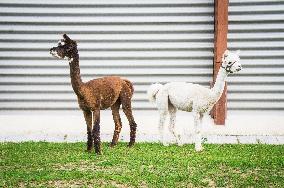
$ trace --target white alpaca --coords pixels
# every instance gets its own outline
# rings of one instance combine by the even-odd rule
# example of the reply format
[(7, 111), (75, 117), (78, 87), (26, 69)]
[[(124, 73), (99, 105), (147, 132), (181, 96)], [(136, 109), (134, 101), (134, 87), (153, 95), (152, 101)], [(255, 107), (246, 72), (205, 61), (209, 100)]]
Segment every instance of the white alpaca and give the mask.
[(222, 57), (222, 68), (220, 68), (213, 88), (210, 89), (197, 84), (181, 82), (171, 82), (164, 85), (158, 84), (152, 84), (148, 90), (147, 95), (148, 93), (149, 100), (156, 103), (160, 116), (159, 125), (160, 139), (164, 146), (169, 144), (165, 142), (164, 135), (164, 128), (165, 120), (168, 114), (170, 114), (170, 118), (169, 131), (173, 134), (178, 145), (182, 145), (182, 144), (176, 132), (175, 127), (176, 113), (177, 109), (184, 111), (193, 112), (194, 116), (195, 142), (195, 150), (200, 151), (203, 149), (201, 143), (201, 130), (202, 120), (205, 113), (209, 112), (222, 95), (224, 88), (226, 79), (229, 73), (234, 73), (240, 71), (242, 68), (240, 63), (239, 52), (234, 53), (226, 50)]

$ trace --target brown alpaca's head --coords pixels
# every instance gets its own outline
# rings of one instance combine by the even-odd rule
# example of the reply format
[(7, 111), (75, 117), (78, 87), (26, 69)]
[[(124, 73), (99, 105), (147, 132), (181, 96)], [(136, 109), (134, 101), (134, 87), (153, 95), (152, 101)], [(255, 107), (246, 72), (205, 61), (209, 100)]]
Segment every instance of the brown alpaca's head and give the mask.
[(58, 41), (58, 46), (50, 49), (50, 54), (53, 54), (51, 55), (60, 59), (66, 59), (71, 60), (69, 59), (73, 58), (78, 54), (77, 45), (76, 41), (71, 40), (65, 33), (62, 40)]

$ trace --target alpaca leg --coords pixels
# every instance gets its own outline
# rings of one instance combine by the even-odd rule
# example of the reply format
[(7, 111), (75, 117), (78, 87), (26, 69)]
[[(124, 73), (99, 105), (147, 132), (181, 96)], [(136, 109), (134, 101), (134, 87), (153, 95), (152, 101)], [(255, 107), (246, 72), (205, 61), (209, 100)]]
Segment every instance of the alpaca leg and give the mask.
[(164, 133), (164, 129), (165, 121), (167, 117), (168, 113), (168, 111), (160, 111), (160, 115), (159, 126), (160, 142), (165, 146), (166, 146), (170, 145), (166, 142)]
[(204, 114), (200, 113), (200, 119), (199, 123), (200, 131), (200, 137), (199, 135), (200, 139), (200, 142), (201, 150), (203, 150), (202, 143), (202, 134), (203, 120)]
[(201, 135), (201, 125), (200, 121), (201, 119), (201, 115), (199, 113), (195, 113), (194, 117), (194, 121), (195, 135), (195, 150), (198, 151), (202, 151), (203, 149), (201, 143), (202, 138)]
[(168, 146), (169, 145), (166, 141), (165, 139), (164, 130), (165, 121), (169, 112), (168, 110), (169, 106), (169, 100), (167, 91), (163, 90), (161, 90), (157, 93), (156, 98), (156, 102), (159, 113), (160, 113), (159, 126), (160, 141), (164, 146)]
[(181, 142), (176, 131), (176, 114), (177, 110), (174, 106), (170, 105), (169, 105), (170, 121), (169, 126), (169, 130), (171, 133), (175, 138), (175, 143), (177, 143), (180, 147), (182, 144)]
[(135, 121), (132, 113), (131, 102), (131, 97), (132, 95), (130, 91), (122, 91), (120, 97), (123, 111), (127, 118), (130, 126), (130, 141), (128, 145), (129, 147), (133, 146), (135, 142), (136, 136), (137, 125)]
[(87, 151), (90, 152), (92, 150), (93, 146), (92, 128), (92, 112), (88, 110), (83, 110), (84, 116), (87, 126)]
[(120, 100), (119, 98), (111, 108), (112, 110), (113, 119), (115, 124), (115, 128), (112, 141), (110, 146), (112, 147), (116, 145), (118, 141), (119, 135), (121, 131), (122, 125), (120, 116), (119, 111), (120, 106), (121, 102), (120, 104)]
[(136, 123), (133, 116), (131, 106), (127, 106), (125, 107), (124, 105), (123, 110), (123, 111), (127, 118), (129, 122), (130, 128), (130, 141), (128, 145), (130, 147), (134, 145), (136, 137), (137, 124)]
[(100, 111), (101, 110), (97, 109), (93, 111), (93, 120), (94, 124), (93, 129), (93, 135), (95, 151), (97, 154), (101, 154), (101, 149), (100, 132)]

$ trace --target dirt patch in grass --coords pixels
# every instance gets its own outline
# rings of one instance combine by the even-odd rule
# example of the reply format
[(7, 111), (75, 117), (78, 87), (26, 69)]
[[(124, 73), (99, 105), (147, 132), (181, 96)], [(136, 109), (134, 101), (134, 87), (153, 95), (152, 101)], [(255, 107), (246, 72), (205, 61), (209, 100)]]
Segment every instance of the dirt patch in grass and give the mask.
[(72, 171), (74, 170), (84, 172), (88, 171), (92, 171), (113, 172), (119, 173), (121, 172), (125, 172), (126, 169), (127, 171), (127, 167), (122, 165), (123, 164), (111, 166), (107, 166), (99, 165), (99, 164), (95, 162), (85, 161), (81, 161), (77, 162), (73, 162), (64, 164), (56, 164), (51, 167), (55, 170)]
[(20, 188), (29, 187), (47, 187), (66, 188), (79, 188), (84, 187), (88, 188), (99, 187), (108, 187), (123, 188), (127, 188), (132, 186), (122, 184), (118, 182), (112, 180), (108, 181), (97, 179), (86, 180), (82, 179), (77, 179), (79, 180), (55, 180), (43, 182), (33, 182), (25, 183), (21, 182), (18, 187)]
[(206, 184), (207, 184), (208, 187), (217, 187), (216, 182), (213, 180), (209, 178), (206, 178), (201, 181)]

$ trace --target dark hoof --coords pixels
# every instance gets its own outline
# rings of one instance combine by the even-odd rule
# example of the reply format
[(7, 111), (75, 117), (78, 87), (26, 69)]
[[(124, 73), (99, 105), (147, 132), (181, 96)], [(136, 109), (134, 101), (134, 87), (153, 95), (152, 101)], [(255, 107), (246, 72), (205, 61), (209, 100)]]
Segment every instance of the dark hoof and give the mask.
[(91, 153), (95, 150), (91, 149), (87, 149), (87, 150), (84, 151), (86, 152)]
[(118, 144), (114, 143), (110, 143), (110, 147), (112, 148), (116, 146)]
[(134, 146), (134, 143), (132, 142), (128, 144), (129, 149), (130, 148)]

